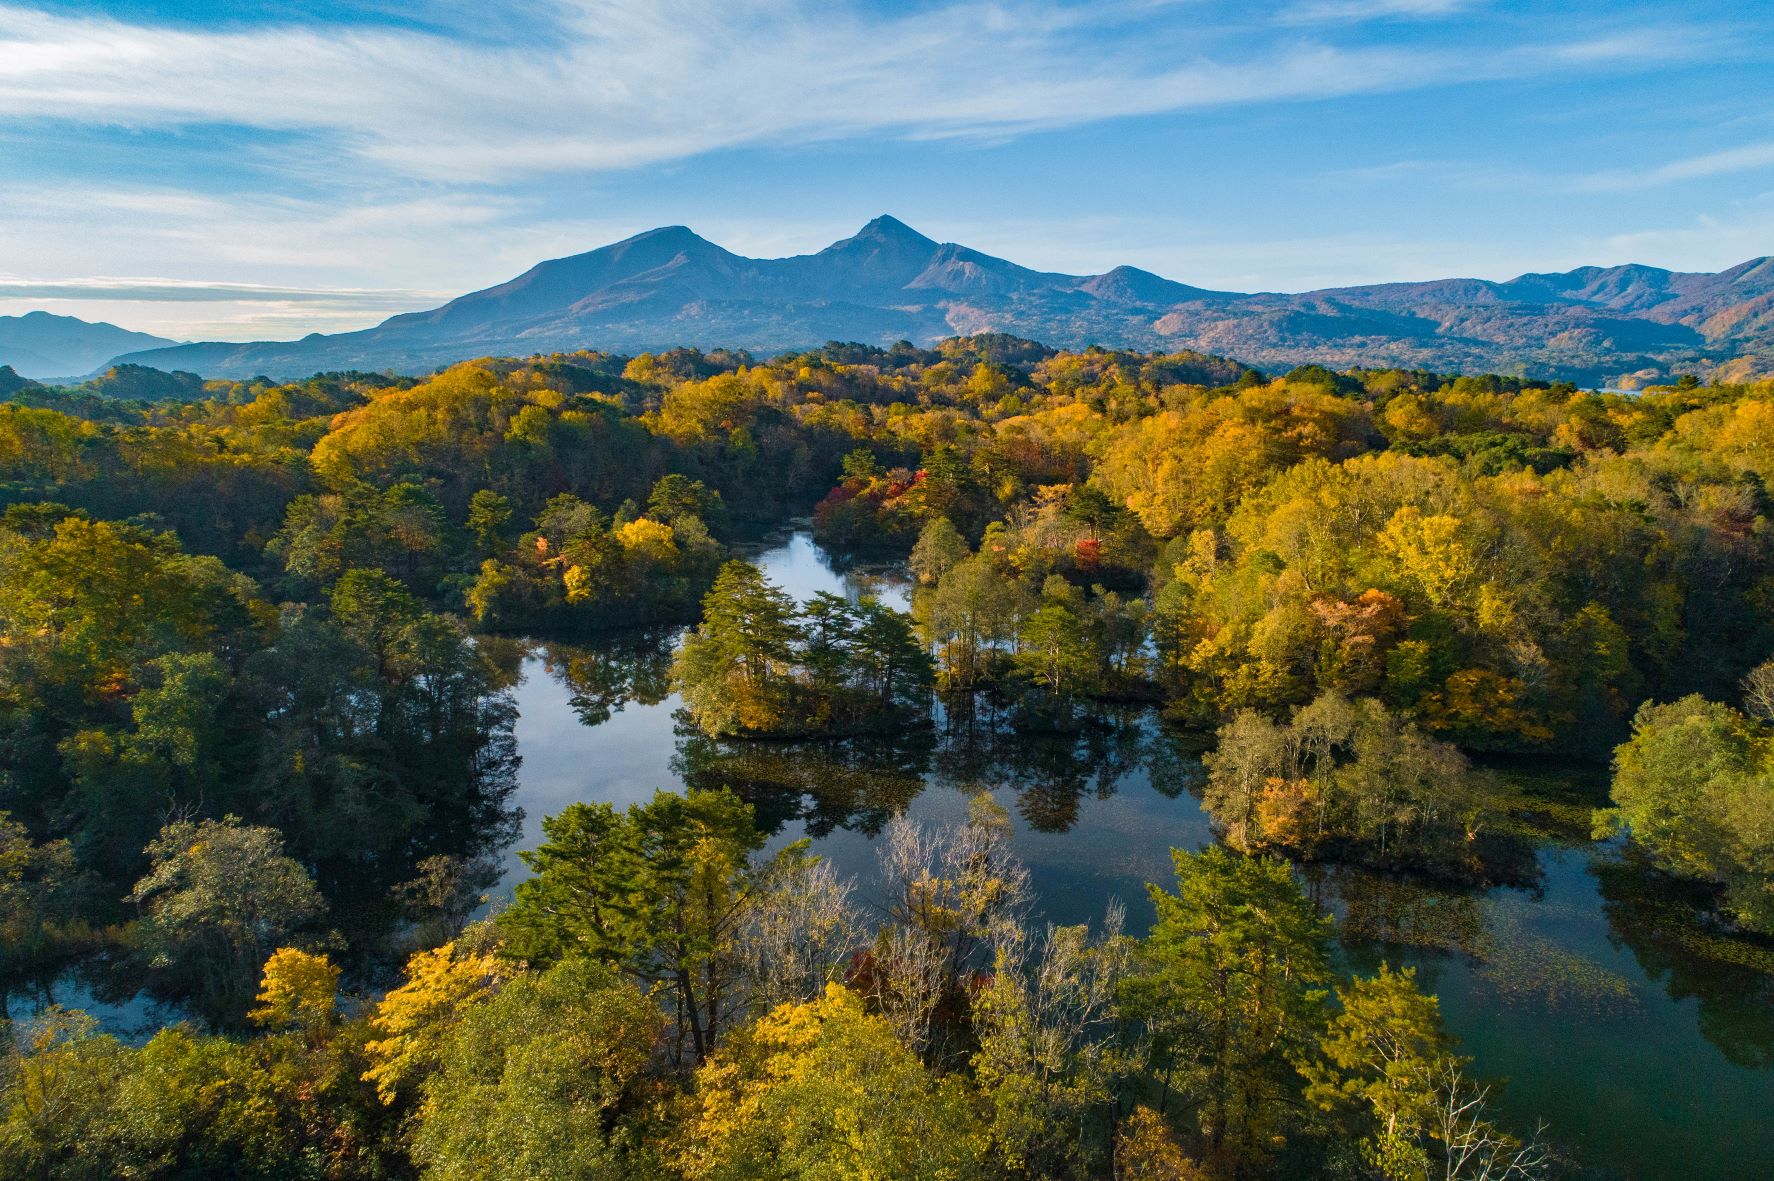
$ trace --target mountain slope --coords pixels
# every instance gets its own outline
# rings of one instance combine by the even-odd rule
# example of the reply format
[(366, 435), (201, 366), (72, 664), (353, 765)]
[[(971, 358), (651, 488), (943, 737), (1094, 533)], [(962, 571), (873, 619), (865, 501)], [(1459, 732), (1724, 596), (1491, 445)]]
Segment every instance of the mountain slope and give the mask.
[(398, 315), (366, 331), (280, 342), (194, 344), (134, 353), (120, 360), (218, 377), (296, 377), (327, 369), (423, 371), (470, 356), (593, 348), (628, 353), (684, 346), (741, 348), (763, 353), (810, 347), (835, 339), (881, 344), (987, 331), (1012, 332), (1056, 345), (1209, 350), (1272, 369), (1304, 362), (1514, 372), (1597, 383), (1733, 364), (1750, 371), (1774, 365), (1774, 258), (1755, 259), (1718, 273), (1683, 273), (1636, 265), (1523, 275), (1507, 281), (1453, 279), (1285, 293), (1244, 294), (1201, 289), (1125, 265), (1092, 277), (1038, 271), (953, 243), (940, 243), (885, 215), (815, 254), (757, 260), (732, 253), (681, 226), (664, 227), (582, 254), (543, 262), (508, 282), (460, 297), (434, 310)]
[(173, 345), (167, 338), (126, 330), (107, 323), (95, 323), (35, 310), (22, 316), (0, 316), (0, 365), (8, 365), (21, 376), (35, 378), (67, 377), (89, 373), (120, 353)]

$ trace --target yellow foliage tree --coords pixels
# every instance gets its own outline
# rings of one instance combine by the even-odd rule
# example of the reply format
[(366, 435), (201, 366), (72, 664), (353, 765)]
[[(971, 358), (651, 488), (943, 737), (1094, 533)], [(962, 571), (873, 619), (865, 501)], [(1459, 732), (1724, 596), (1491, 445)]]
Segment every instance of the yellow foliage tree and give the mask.
[(616, 537), (626, 550), (640, 552), (660, 561), (668, 561), (677, 555), (674, 528), (670, 525), (644, 517), (624, 523), (614, 531)]
[(1207, 1175), (1182, 1149), (1161, 1117), (1149, 1107), (1140, 1104), (1127, 1118), (1116, 1136), (1114, 1167), (1115, 1181), (1206, 1181)]
[(443, 1040), (467, 1007), (488, 997), (510, 975), (511, 969), (494, 955), (460, 951), (454, 941), (429, 951), (418, 952), (408, 960), (405, 983), (385, 995), (370, 1023), (384, 1037), (367, 1042), (366, 1049), (374, 1064), (362, 1077), (376, 1084), (379, 1097), (386, 1103), (394, 1103), (402, 1088), (435, 1067)]
[(295, 1026), (311, 1031), (323, 1028), (333, 1019), (340, 970), (327, 956), (286, 947), (276, 951), (267, 959), (257, 1000), (260, 1004), (247, 1015), (253, 1022), (267, 1029), (279, 1029)]
[(592, 576), (583, 566), (575, 564), (567, 567), (563, 574), (566, 601), (576, 605), (590, 599), (592, 592)]
[(1418, 584), (1431, 603), (1438, 607), (1452, 606), (1459, 600), (1473, 569), (1472, 554), (1460, 537), (1462, 522), (1455, 516), (1444, 514), (1425, 514), (1415, 506), (1407, 505), (1398, 509), (1377, 538), (1381, 546), (1394, 560), (1401, 574)]
[(1313, 850), (1321, 834), (1325, 805), (1323, 786), (1305, 778), (1287, 779), (1269, 776), (1256, 803), (1254, 822), (1256, 841), (1246, 840), (1246, 844), (1257, 847), (1268, 845), (1308, 853)]
[(897, 1037), (886, 1019), (866, 1012), (860, 996), (835, 983), (817, 1001), (779, 1006), (729, 1042), (697, 1072), (697, 1111), (678, 1165), (692, 1181), (738, 1181), (742, 1178), (817, 1179), (825, 1181), (960, 1181), (981, 1175), (981, 1139), (963, 1081), (934, 1076)]

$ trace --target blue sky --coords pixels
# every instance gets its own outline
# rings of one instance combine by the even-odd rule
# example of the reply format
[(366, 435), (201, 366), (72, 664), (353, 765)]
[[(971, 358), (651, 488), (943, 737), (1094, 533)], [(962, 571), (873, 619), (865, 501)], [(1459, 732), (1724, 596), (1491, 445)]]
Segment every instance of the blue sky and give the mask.
[(360, 327), (652, 226), (681, 223), (742, 254), (813, 251), (886, 211), (929, 233), (1047, 269), (1095, 273), (1126, 262), (1205, 287), (1278, 290), (1454, 275), (1491, 276), (1631, 261), (1712, 271), (1774, 248), (1774, 4), (1696, 0), (1491, 0), (930, 0), (899, 5), (848, 0), (371, 0), (130, 0), (0, 3), (0, 314), (42, 308), (185, 338), (274, 338)]

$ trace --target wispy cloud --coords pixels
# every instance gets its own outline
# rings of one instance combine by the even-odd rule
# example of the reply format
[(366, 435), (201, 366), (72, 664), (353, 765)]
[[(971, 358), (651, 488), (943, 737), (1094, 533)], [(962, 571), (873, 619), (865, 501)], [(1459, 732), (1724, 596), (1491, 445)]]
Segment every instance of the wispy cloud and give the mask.
[(280, 287), (373, 289), (397, 263), (408, 278), (433, 273), (439, 280), (415, 282), (421, 288), (460, 278), (451, 260), (478, 255), (469, 245), (443, 255), (432, 268), (412, 269), (412, 259), (439, 255), (435, 242), (442, 236), (477, 244), (486, 233), (526, 210), (522, 201), (482, 193), (376, 197), (342, 190), (327, 201), (256, 194), (209, 194), (120, 182), (108, 183), (17, 184), (0, 192), (0, 257), (14, 274), (113, 274), (158, 259), (150, 269), (177, 280), (195, 279), (256, 285), (265, 278), (281, 279)]
[[(1598, 1), (1576, 16), (1462, 0), (932, 0), (889, 6), (873, 0), (357, 0), (346, 20), (317, 5), (252, 3), (225, 20), (109, 16), (155, 7), (0, 0), (0, 266), (0, 312), (45, 305), (179, 336), (235, 338), (355, 329), (666, 221), (684, 221), (744, 254), (813, 250), (884, 209), (920, 220), (920, 228), (1034, 264), (1083, 272), (1128, 262), (1209, 286), (1292, 289), (1355, 281), (1557, 267), (1633, 251), (1673, 264), (1753, 237), (1748, 221), (1602, 239), (1603, 232), (1659, 224), (1652, 186), (1739, 174), (1738, 191), (1766, 164), (1768, 126), (1700, 123), (1745, 145), (1627, 173), (1569, 174), (1600, 155), (1587, 137), (1571, 155), (1524, 150), (1597, 129), (1562, 101), (1588, 95), (1602, 113), (1649, 117), (1613, 92), (1632, 71), (1677, 71), (1725, 112), (1745, 110), (1729, 76), (1762, 43), (1720, 13), (1665, 0), (1617, 14)], [(1608, 156), (1609, 169), (1648, 152), (1644, 138)], [(1036, 141), (1030, 133), (1081, 127), (1090, 134)], [(967, 178), (942, 172), (966, 154)]]
[(215, 195), (116, 183), (15, 185), (0, 192), (0, 315), (42, 308), (185, 338), (247, 339), (366, 328), (394, 313), (436, 306), (451, 296), (509, 278), (543, 258), (581, 251), (648, 226), (596, 218), (544, 218), (523, 199), (483, 194), (377, 198), (342, 192), (332, 202), (251, 194)]
[(1646, 188), (1728, 174), (1774, 168), (1774, 140), (1682, 158), (1652, 167), (1634, 170), (1612, 170), (1577, 179), (1572, 186), (1581, 191), (1604, 191)]
[[(489, 44), (403, 27), (262, 25), (207, 30), (53, 14), (0, 2), (0, 110), (10, 116), (160, 128), (223, 123), (327, 138), (350, 155), (408, 177), (496, 182), (520, 175), (636, 167), (738, 146), (800, 143), (860, 135), (998, 136), (1118, 117), (1381, 92), (1569, 68), (1661, 62), (1696, 48), (1693, 32), (1660, 30), (1499, 46), (1477, 59), (1455, 48), (1389, 47), (1315, 41), (1221, 47), (1206, 24), (1159, 11), (1142, 21), (1092, 22), (1090, 9), (1035, 0), (969, 0), (892, 15), (807, 0), (560, 0), (537, 7), (560, 31), (553, 44)], [(1426, 12), (1446, 0), (1327, 1), (1332, 8)]]
[(459, 293), (440, 291), (340, 288), (309, 288), (157, 278), (90, 277), (67, 279), (41, 279), (0, 276), (0, 299), (107, 300), (133, 302), (247, 302), (348, 304), (359, 308), (408, 307), (418, 301), (447, 298)]
[(1278, 23), (1289, 25), (1334, 24), (1393, 19), (1431, 19), (1449, 16), (1474, 6), (1475, 0), (1307, 0), (1284, 8), (1278, 16)]

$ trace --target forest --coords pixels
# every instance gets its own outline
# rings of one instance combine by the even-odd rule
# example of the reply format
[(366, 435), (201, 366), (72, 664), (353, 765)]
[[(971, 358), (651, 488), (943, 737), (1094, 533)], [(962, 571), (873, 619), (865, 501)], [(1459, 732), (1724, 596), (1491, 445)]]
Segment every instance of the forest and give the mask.
[[(145, 1040), (119, 1036), (76, 1009), (23, 1005), (0, 1052), (0, 1172), (16, 1177), (563, 1178), (1541, 1178), (1577, 1170), (1551, 1137), (1497, 1115), (1503, 1083), (1462, 1050), (1411, 969), (1356, 970), (1331, 949), (1337, 922), (1301, 884), (1302, 867), (1336, 865), (1452, 883), (1508, 880), (1524, 801), (1499, 787), (1499, 769), (1535, 760), (1605, 768), (1610, 798), (1583, 822), (1695, 896), (1694, 929), (1766, 958), (1774, 939), (1774, 384), (1676, 384), (1623, 395), (1505, 376), (1304, 367), (1273, 376), (1209, 355), (1059, 350), (1009, 336), (971, 336), (926, 349), (843, 344), (767, 359), (727, 352), (480, 358), (423, 377), (337, 372), (294, 383), (209, 381), (130, 368), (69, 388), (0, 376), (0, 977), (9, 1006), (76, 964), (187, 1015)], [(484, 902), (517, 827), (514, 680), (501, 637), (621, 635), (643, 625), (685, 629), (655, 690), (677, 692), (686, 750), (784, 751), (787, 740), (865, 741), (985, 710), (1023, 740), (1104, 734), (1110, 711), (1138, 707), (1203, 751), (1198, 794), (1219, 838), (1148, 887), (1155, 922), (1135, 932), (1115, 908), (1085, 926), (1049, 924), (989, 797), (946, 827), (885, 813), (873, 825), (877, 885), (865, 891), (800, 841), (776, 849), (731, 762), (705, 756), (690, 788), (623, 809), (588, 799), (548, 817), (509, 905)], [(744, 558), (750, 538), (802, 518), (829, 552), (907, 571), (910, 609), (825, 593), (799, 603)]]

